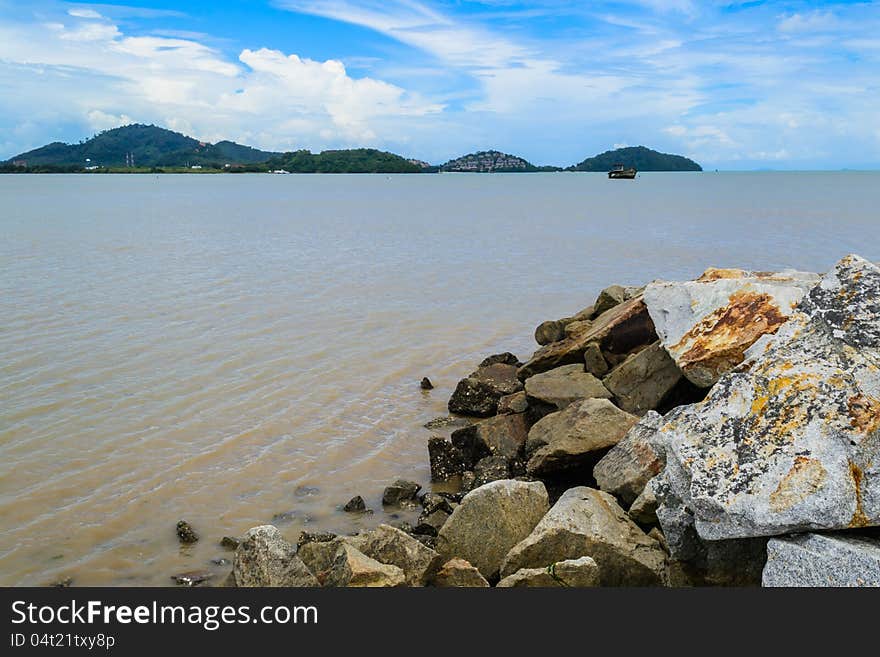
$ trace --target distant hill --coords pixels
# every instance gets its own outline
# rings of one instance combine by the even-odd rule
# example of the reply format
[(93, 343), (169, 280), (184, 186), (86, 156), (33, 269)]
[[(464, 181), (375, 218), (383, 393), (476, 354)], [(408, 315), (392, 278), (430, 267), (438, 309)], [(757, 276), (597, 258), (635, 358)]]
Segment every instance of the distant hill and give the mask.
[(307, 150), (302, 150), (285, 153), (269, 160), (266, 164), (270, 170), (282, 170), (293, 173), (420, 173), (424, 171), (422, 166), (398, 155), (374, 149), (361, 148), (344, 150), (329, 150), (314, 154)]
[(694, 161), (679, 155), (661, 153), (642, 146), (629, 147), (608, 151), (587, 159), (568, 169), (573, 171), (608, 172), (615, 164), (622, 164), (627, 167), (634, 167), (639, 171), (702, 171), (702, 167)]
[(488, 150), (469, 154), (449, 161), (440, 167), (440, 171), (451, 172), (471, 172), (478, 173), (501, 172), (521, 172), (554, 171), (561, 170), (556, 167), (537, 167), (523, 158), (493, 150)]
[(134, 124), (102, 132), (77, 144), (67, 144), (56, 142), (11, 158), (10, 162), (24, 162), (30, 168), (47, 165), (62, 166), (82, 166), (123, 167), (132, 162), (139, 167), (200, 165), (251, 164), (263, 162), (280, 154), (260, 150), (227, 141), (211, 144), (153, 125)]

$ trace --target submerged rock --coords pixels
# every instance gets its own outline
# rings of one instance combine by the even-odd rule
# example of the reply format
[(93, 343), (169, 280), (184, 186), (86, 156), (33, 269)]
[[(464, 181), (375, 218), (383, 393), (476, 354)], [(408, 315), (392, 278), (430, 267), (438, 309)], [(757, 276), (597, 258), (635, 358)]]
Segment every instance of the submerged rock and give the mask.
[(678, 367), (660, 343), (658, 342), (629, 357), (612, 371), (603, 381), (604, 385), (612, 394), (617, 405), (623, 410), (640, 415), (659, 407), (661, 403), (672, 391), (682, 378), (682, 374)]
[(585, 556), (578, 559), (567, 560), (554, 563), (542, 568), (531, 568), (521, 569), (499, 581), (496, 586), (500, 588), (515, 587), (533, 587), (554, 588), (563, 587), (582, 588), (600, 586), (599, 568), (593, 559)]
[(413, 506), (417, 505), (416, 496), (421, 489), (421, 485), (414, 482), (401, 479), (398, 479), (391, 485), (384, 489), (382, 501), (383, 506)]
[(420, 383), (420, 388), (423, 390), (433, 390), (434, 386), (428, 377), (424, 377)]
[(488, 588), (489, 584), (476, 568), (467, 561), (460, 558), (453, 558), (445, 563), (435, 576), (433, 582), (434, 586), (440, 587)]
[(880, 524), (880, 289), (880, 268), (856, 256), (849, 256), (840, 261), (802, 301), (787, 323), (752, 347), (743, 366), (723, 376), (702, 403), (678, 409), (659, 431), (668, 446), (664, 477), (668, 485), (657, 513), (668, 539), (667, 519), (679, 499), (702, 540), (713, 540), (775, 535), (789, 532), (860, 527)]
[(647, 536), (626, 514), (609, 494), (585, 487), (577, 487), (567, 490), (533, 530), (530, 535), (511, 549), (501, 565), (501, 574), (503, 578), (523, 568), (539, 568), (561, 561), (589, 556), (598, 564), (601, 583), (605, 586), (642, 586), (662, 584), (665, 568), (666, 555), (657, 541)]
[(614, 495), (626, 505), (633, 504), (643, 491), (647, 483), (665, 467), (665, 450), (655, 437), (664, 419), (658, 414), (650, 410), (596, 465), (593, 473), (599, 488)]
[(220, 546), (228, 550), (235, 550), (240, 543), (240, 539), (235, 537), (223, 536), (220, 541)]
[(317, 580), (296, 553), (294, 546), (287, 542), (276, 527), (269, 525), (249, 529), (236, 551), (233, 563), (233, 573), (236, 585), (240, 587), (311, 587), (319, 585)]
[(189, 523), (183, 520), (179, 520), (176, 526), (176, 533), (180, 542), (184, 544), (191, 544), (196, 542), (199, 540), (199, 536)]
[(347, 502), (343, 507), (343, 511), (351, 513), (362, 512), (366, 512), (366, 505), (364, 500), (361, 495), (357, 495)]
[(488, 417), (496, 414), (499, 399), (503, 396), (512, 394), (522, 389), (522, 385), (517, 378), (517, 366), (503, 363), (496, 363), (488, 366), (481, 367), (459, 382), (449, 401), (448, 406), (450, 412), (468, 416), (483, 417)]
[(590, 398), (611, 398), (612, 394), (601, 381), (591, 374), (586, 372), (582, 364), (576, 364), (559, 367), (533, 376), (525, 381), (525, 392), (528, 397), (553, 405), (558, 409), (563, 409), (574, 401)]
[(662, 343), (687, 378), (701, 387), (711, 386), (723, 374), (742, 362), (745, 350), (764, 334), (773, 333), (789, 318), (794, 308), (819, 279), (818, 275), (788, 270), (780, 273), (750, 272), (733, 269), (709, 269), (696, 281), (678, 282), (655, 282), (648, 285), (644, 294), (644, 300)]
[(618, 443), (639, 419), (619, 409), (606, 399), (588, 399), (570, 405), (565, 409), (547, 416), (535, 424), (529, 432), (527, 450), (533, 452), (526, 467), (529, 474), (540, 476), (559, 473), (581, 467), (588, 463), (600, 453)]
[(456, 557), (465, 559), (478, 569), (485, 578), (490, 579), (497, 574), (502, 560), (511, 547), (526, 537), (549, 509), (547, 491), (541, 482), (524, 482), (512, 480), (503, 480), (489, 483), (468, 493), (443, 526), (438, 535), (437, 550), (446, 560)]
[(767, 546), (767, 560), (763, 573), (762, 585), (766, 587), (880, 587), (880, 540), (848, 535), (832, 535), (806, 534), (790, 537), (771, 539)]

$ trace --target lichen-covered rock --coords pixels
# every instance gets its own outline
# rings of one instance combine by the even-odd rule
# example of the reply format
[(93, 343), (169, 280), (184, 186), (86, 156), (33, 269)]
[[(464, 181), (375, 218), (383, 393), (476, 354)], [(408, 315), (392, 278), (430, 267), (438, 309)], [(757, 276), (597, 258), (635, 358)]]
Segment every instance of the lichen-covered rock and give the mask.
[(464, 457), (460, 450), (441, 436), (432, 436), (428, 441), (429, 462), (432, 481), (445, 481), (454, 476), (460, 475), (465, 469)]
[(585, 487), (577, 487), (567, 490), (533, 530), (530, 535), (511, 549), (501, 565), (501, 574), (503, 578), (523, 568), (543, 567), (556, 562), (588, 556), (598, 564), (601, 583), (606, 586), (644, 586), (661, 584), (665, 569), (666, 555), (657, 541), (647, 536), (627, 515), (609, 494)]
[(561, 340), (549, 344), (536, 351), (530, 360), (518, 370), (518, 378), (523, 381), (536, 374), (569, 364), (583, 363), (585, 350), (592, 343), (598, 344), (602, 351), (613, 354), (627, 354), (638, 346), (652, 343), (657, 340), (657, 334), (642, 298), (638, 296), (613, 308), (594, 320), (590, 326), (581, 332), (570, 335)]
[(682, 378), (682, 374), (678, 367), (660, 343), (656, 342), (648, 348), (642, 350), (628, 358), (603, 379), (603, 384), (612, 394), (617, 405), (623, 410), (640, 415), (647, 411), (658, 408), (663, 400), (668, 396)]
[(762, 585), (766, 587), (880, 587), (880, 539), (847, 535), (806, 534), (781, 538), (771, 539), (767, 546), (767, 560), (763, 573)]
[(557, 562), (543, 568), (527, 568), (521, 569), (499, 581), (496, 586), (500, 588), (517, 587), (531, 587), (554, 588), (562, 587), (583, 588), (599, 586), (600, 580), (598, 567), (594, 560), (589, 557), (580, 558)]
[(449, 401), (448, 406), (450, 412), (475, 417), (488, 417), (494, 415), (497, 411), (498, 400), (503, 396), (509, 395), (522, 390), (522, 385), (517, 378), (517, 366), (500, 362), (479, 368), (464, 379), (459, 382)]
[(687, 378), (699, 386), (708, 387), (743, 360), (745, 350), (764, 334), (773, 333), (786, 322), (793, 309), (818, 280), (818, 275), (788, 270), (780, 273), (750, 272), (733, 269), (709, 269), (696, 281), (678, 282), (653, 282), (645, 289), (644, 300), (662, 343)]
[(284, 539), (280, 531), (274, 526), (267, 525), (251, 528), (244, 536), (236, 549), (233, 565), (233, 574), (237, 587), (314, 587), (319, 585), (317, 580), (296, 553), (295, 547)]
[(549, 508), (547, 491), (541, 482), (526, 482), (511, 480), (502, 480), (489, 483), (468, 493), (443, 526), (438, 535), (437, 550), (446, 560), (456, 557), (465, 559), (478, 569), (485, 578), (490, 579), (497, 574), (502, 560), (512, 547), (527, 536), (538, 523)]
[(452, 444), (463, 455), (465, 467), (471, 468), (481, 459), (487, 456), (501, 456), (509, 460), (521, 455), (529, 431), (527, 419), (524, 414), (509, 414), (496, 416), (455, 431), (451, 437)]
[(575, 469), (594, 462), (598, 454), (619, 442), (639, 419), (619, 409), (606, 399), (589, 399), (569, 405), (563, 410), (545, 417), (535, 424), (529, 432), (526, 450), (532, 454), (527, 464), (527, 473), (539, 476), (552, 475)]
[(339, 545), (334, 559), (326, 574), (323, 586), (332, 587), (397, 587), (406, 585), (406, 578), (403, 570), (397, 566), (381, 563), (367, 556), (351, 545), (344, 542)]
[(439, 587), (489, 588), (489, 584), (476, 568), (467, 561), (460, 558), (453, 558), (445, 563), (435, 576), (433, 582), (434, 586)]
[(642, 492), (648, 482), (662, 470), (665, 465), (665, 448), (654, 438), (664, 419), (655, 412), (649, 411), (595, 466), (593, 473), (599, 488), (614, 495), (627, 506), (631, 505)]
[(365, 555), (381, 563), (399, 567), (403, 571), (407, 586), (424, 586), (441, 564), (441, 558), (439, 554), (402, 531), (388, 525), (381, 524), (374, 530), (362, 535), (358, 548)]
[(676, 410), (659, 431), (667, 445), (666, 490), (657, 513), (667, 538), (667, 497), (678, 499), (691, 517), (701, 539), (712, 540), (764, 536), (821, 529), (841, 529), (880, 524), (880, 323), (880, 268), (861, 258), (848, 255), (805, 296), (790, 319), (773, 335), (752, 346), (742, 367), (723, 376), (702, 403)]
[(595, 376), (585, 371), (583, 364), (574, 364), (556, 368), (540, 374), (534, 375), (525, 381), (525, 392), (528, 398), (535, 399), (553, 405), (558, 409), (563, 409), (574, 401), (590, 398), (611, 398), (612, 394)]

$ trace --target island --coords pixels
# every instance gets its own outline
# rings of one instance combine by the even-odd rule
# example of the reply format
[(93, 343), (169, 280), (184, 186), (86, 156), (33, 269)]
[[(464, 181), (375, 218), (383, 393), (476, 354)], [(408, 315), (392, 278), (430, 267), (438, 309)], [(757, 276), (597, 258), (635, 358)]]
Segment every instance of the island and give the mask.
[(471, 173), (518, 172), (562, 171), (562, 168), (551, 166), (535, 166), (523, 158), (493, 150), (472, 153), (449, 161), (439, 168), (444, 172), (466, 172)]
[(604, 152), (581, 162), (568, 168), (569, 171), (598, 172), (608, 172), (616, 165), (622, 165), (627, 168), (631, 167), (641, 172), (646, 171), (652, 172), (667, 171), (702, 171), (702, 167), (691, 159), (678, 155), (662, 153), (643, 146), (620, 148)]

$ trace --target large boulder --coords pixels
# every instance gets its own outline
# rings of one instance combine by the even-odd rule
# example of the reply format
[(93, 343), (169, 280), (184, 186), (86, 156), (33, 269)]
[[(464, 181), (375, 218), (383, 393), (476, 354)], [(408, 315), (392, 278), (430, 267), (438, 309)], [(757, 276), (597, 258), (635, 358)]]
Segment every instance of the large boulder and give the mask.
[(458, 448), (441, 436), (431, 436), (428, 441), (429, 462), (432, 481), (445, 481), (455, 476), (462, 474), (466, 468), (464, 456)]
[(650, 411), (596, 464), (593, 473), (599, 488), (614, 495), (627, 506), (631, 505), (642, 493), (647, 483), (665, 467), (665, 447), (654, 439), (664, 419), (657, 412)]
[(658, 342), (629, 357), (603, 379), (604, 386), (613, 394), (615, 402), (622, 409), (639, 415), (659, 407), (662, 401), (671, 393), (682, 377), (681, 371), (660, 343)]
[(524, 568), (498, 582), (496, 586), (500, 588), (515, 587), (531, 587), (554, 588), (563, 587), (582, 588), (599, 586), (599, 569), (594, 560), (589, 557), (582, 557), (578, 559), (567, 560), (551, 564), (543, 568)]
[(666, 556), (658, 542), (644, 533), (627, 515), (610, 494), (585, 487), (577, 487), (567, 490), (528, 536), (509, 551), (501, 566), (501, 574), (503, 578), (523, 568), (541, 568), (560, 561), (588, 556), (598, 564), (600, 581), (604, 586), (642, 586), (663, 584)]
[(530, 533), (549, 509), (548, 495), (543, 483), (502, 480), (489, 483), (474, 490), (466, 495), (443, 526), (438, 535), (436, 550), (447, 560), (456, 557), (465, 559), (478, 569), (485, 578), (490, 579), (497, 575), (502, 560), (511, 548)]
[(880, 539), (843, 535), (804, 534), (796, 536), (771, 539), (767, 546), (767, 560), (763, 573), (762, 585), (766, 587), (880, 587)]
[(464, 463), (467, 468), (473, 467), (477, 461), (487, 456), (500, 456), (510, 460), (520, 456), (528, 436), (529, 428), (525, 414), (507, 414), (486, 419), (453, 432), (451, 438), (452, 444), (464, 456)]
[(302, 560), (297, 556), (295, 547), (284, 539), (280, 531), (274, 526), (267, 525), (251, 528), (244, 536), (236, 549), (233, 564), (233, 576), (237, 587), (319, 587), (318, 581)]
[(582, 467), (595, 461), (601, 453), (619, 442), (639, 419), (619, 409), (606, 399), (589, 399), (569, 405), (563, 410), (544, 417), (533, 426), (528, 435), (527, 448), (531, 455), (526, 468), (530, 474), (541, 476), (561, 473)]
[(517, 378), (517, 366), (503, 362), (498, 362), (480, 368), (459, 382), (448, 403), (448, 407), (450, 412), (468, 416), (481, 417), (488, 417), (496, 414), (499, 399), (503, 396), (512, 394), (522, 390), (522, 385)]
[(528, 398), (554, 405), (558, 409), (562, 409), (577, 400), (591, 398), (611, 398), (612, 394), (597, 377), (585, 371), (584, 364), (580, 363), (560, 367), (531, 377), (525, 381), (525, 392)]
[(665, 509), (681, 504), (692, 517), (695, 530), (703, 540), (731, 539), (826, 529), (842, 529), (880, 524), (880, 315), (880, 268), (856, 256), (849, 256), (840, 261), (802, 301), (788, 322), (751, 348), (742, 367), (723, 376), (702, 403), (677, 409), (658, 432), (667, 446), (667, 466), (663, 473), (667, 485), (657, 513), (668, 539)]
[(365, 555), (381, 563), (399, 567), (403, 571), (407, 586), (424, 586), (441, 564), (441, 558), (439, 554), (404, 532), (388, 525), (381, 524), (376, 529), (364, 534), (357, 548)]
[(745, 350), (763, 335), (773, 333), (788, 320), (794, 308), (819, 279), (818, 275), (788, 270), (780, 273), (750, 272), (733, 269), (709, 269), (696, 281), (678, 282), (652, 282), (645, 290), (644, 301), (662, 343), (687, 378), (698, 386), (709, 387), (723, 374), (742, 362)]
[(397, 587), (406, 585), (406, 578), (403, 570), (397, 566), (381, 563), (367, 556), (351, 545), (344, 542), (339, 544), (334, 560), (326, 573), (324, 585), (328, 587)]
[(488, 588), (489, 584), (476, 568), (467, 561), (460, 558), (453, 558), (445, 563), (442, 567), (436, 574), (433, 581), (434, 586), (440, 587)]
[(561, 340), (549, 344), (536, 351), (531, 359), (518, 370), (518, 378), (523, 381), (536, 374), (550, 370), (563, 365), (583, 363), (585, 350), (592, 343), (597, 343), (604, 352), (615, 354), (627, 354), (637, 346), (649, 344), (657, 340), (657, 336), (653, 323), (641, 296), (637, 296), (609, 310), (593, 321), (591, 325), (585, 325), (583, 330), (568, 336)]

